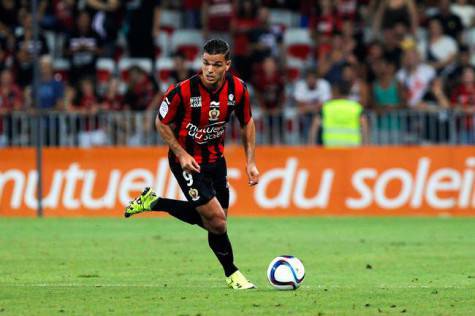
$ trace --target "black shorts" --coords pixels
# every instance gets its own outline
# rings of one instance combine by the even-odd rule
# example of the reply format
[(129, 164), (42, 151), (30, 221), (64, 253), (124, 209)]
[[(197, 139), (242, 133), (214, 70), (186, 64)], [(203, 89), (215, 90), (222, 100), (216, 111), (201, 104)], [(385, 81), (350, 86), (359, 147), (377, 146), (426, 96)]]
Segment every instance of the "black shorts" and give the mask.
[(221, 156), (216, 162), (208, 164), (201, 164), (200, 173), (190, 173), (183, 170), (178, 162), (175, 162), (173, 158), (169, 158), (170, 168), (176, 179), (181, 189), (188, 201), (196, 206), (204, 205), (214, 197), (216, 197), (224, 210), (229, 207), (229, 185), (227, 179), (227, 168), (225, 159)]

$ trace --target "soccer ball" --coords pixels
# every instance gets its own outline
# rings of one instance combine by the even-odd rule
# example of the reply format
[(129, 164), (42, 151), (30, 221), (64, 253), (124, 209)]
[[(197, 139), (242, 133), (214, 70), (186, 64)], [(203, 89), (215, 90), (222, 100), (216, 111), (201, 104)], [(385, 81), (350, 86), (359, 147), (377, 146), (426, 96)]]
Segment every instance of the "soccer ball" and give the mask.
[(303, 281), (305, 274), (305, 270), (303, 265), (301, 261), (297, 258), (293, 256), (284, 255), (274, 258), (269, 265), (267, 272), (267, 276), (270, 283), (274, 288), (281, 290), (294, 290), (298, 288)]

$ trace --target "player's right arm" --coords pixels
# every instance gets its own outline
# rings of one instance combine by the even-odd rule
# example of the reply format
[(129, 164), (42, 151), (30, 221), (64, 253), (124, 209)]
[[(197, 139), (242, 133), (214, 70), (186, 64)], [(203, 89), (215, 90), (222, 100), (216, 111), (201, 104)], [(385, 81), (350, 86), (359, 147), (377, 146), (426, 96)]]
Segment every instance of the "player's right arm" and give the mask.
[(172, 86), (168, 90), (165, 95), (160, 106), (158, 114), (155, 121), (156, 127), (160, 135), (178, 159), (183, 170), (190, 172), (200, 172), (200, 167), (194, 158), (185, 151), (176, 138), (169, 124), (173, 123), (175, 119), (177, 111), (181, 101), (176, 89), (180, 89)]

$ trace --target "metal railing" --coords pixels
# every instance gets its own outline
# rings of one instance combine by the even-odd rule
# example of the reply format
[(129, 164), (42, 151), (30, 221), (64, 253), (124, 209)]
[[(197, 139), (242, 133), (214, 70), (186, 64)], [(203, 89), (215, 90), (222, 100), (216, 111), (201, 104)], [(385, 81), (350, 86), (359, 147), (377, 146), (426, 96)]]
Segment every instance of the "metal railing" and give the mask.
[[(91, 114), (58, 112), (43, 112), (41, 116), (44, 145), (49, 146), (73, 147), (110, 146), (140, 146), (159, 145), (163, 143), (154, 127), (155, 112), (132, 112), (128, 111), (118, 112), (109, 111)], [(433, 112), (420, 112), (408, 110), (401, 110), (383, 113), (371, 112), (366, 113), (369, 129), (369, 143), (376, 145), (437, 144), (475, 144), (475, 113), (465, 113), (458, 111), (448, 110)], [(297, 145), (308, 144), (311, 118), (299, 115), (292, 109), (281, 114), (265, 114), (254, 110), (254, 119), (256, 123), (256, 143), (261, 144), (280, 144)], [(26, 112), (14, 112), (6, 114), (0, 114), (0, 147), (14, 146), (19, 147), (35, 146), (34, 114)], [(226, 143), (240, 143), (240, 129), (238, 121), (233, 119), (226, 131)]]

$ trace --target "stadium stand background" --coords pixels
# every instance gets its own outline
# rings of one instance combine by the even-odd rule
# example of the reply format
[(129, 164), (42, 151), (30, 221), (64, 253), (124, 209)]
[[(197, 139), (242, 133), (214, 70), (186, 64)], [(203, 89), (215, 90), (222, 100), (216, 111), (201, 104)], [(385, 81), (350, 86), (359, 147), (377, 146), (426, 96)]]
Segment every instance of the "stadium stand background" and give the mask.
[[(167, 1), (65, 0), (39, 1), (40, 37), (36, 46), (32, 40), (32, 20), (29, 1), (0, 0), (0, 146), (32, 146), (34, 142), (32, 88), (33, 50), (37, 48), (40, 59), (39, 109), (44, 123), (44, 143), (49, 146), (75, 146), (122, 145), (137, 146), (161, 144), (153, 128), (154, 115), (161, 95), (170, 84), (183, 80), (200, 69), (200, 47), (207, 38), (218, 37), (228, 40), (232, 44), (233, 71), (249, 83), (260, 144), (315, 144), (309, 134), (308, 120), (318, 114), (322, 103), (331, 97), (331, 87), (344, 80), (352, 83), (351, 98), (363, 104), (370, 125), (370, 144), (475, 144), (475, 50), (475, 1), (351, 0), (254, 1), (198, 0)], [(239, 138), (237, 125), (227, 134), (228, 142), (237, 142)], [(317, 82), (312, 90), (307, 83)]]

